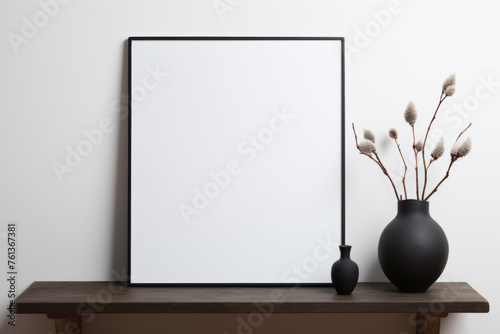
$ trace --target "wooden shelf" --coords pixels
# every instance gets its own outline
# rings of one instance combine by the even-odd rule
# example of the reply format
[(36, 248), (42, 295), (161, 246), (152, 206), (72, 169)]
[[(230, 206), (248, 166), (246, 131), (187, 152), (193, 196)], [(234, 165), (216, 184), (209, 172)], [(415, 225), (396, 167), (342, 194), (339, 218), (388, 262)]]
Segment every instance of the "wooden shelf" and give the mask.
[(274, 313), (416, 313), (420, 319), (431, 320), (424, 333), (439, 333), (439, 319), (450, 313), (489, 312), (489, 303), (467, 283), (435, 283), (426, 293), (402, 293), (390, 283), (359, 283), (351, 296), (338, 296), (333, 288), (327, 287), (128, 287), (124, 282), (35, 282), (16, 299), (16, 309), (18, 314), (48, 314), (50, 319), (56, 319), (56, 326), (62, 326), (66, 322), (81, 323), (81, 316), (92, 309), (88, 306), (89, 298), (102, 306), (100, 313), (249, 313), (258, 310), (270, 310)]

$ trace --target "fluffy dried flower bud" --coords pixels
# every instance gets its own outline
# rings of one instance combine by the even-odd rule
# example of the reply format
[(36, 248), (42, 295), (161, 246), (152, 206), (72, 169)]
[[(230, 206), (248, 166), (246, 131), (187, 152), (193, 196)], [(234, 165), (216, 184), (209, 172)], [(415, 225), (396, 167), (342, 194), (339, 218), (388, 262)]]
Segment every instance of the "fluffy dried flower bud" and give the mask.
[(415, 124), (417, 117), (417, 112), (414, 104), (411, 100), (408, 104), (404, 113), (404, 117), (406, 122), (413, 126)]
[(365, 140), (359, 144), (359, 149), (362, 153), (370, 155), (377, 150), (375, 146), (374, 143), (368, 140)]
[(420, 140), (415, 144), (415, 148), (417, 152), (418, 152), (422, 151), (423, 145), (423, 144), (422, 140)]
[(451, 74), (443, 83), (442, 90), (444, 93), (448, 87), (453, 86), (455, 85), (456, 79), (455, 74)]
[(444, 140), (442, 136), (431, 153), (431, 157), (436, 160), (441, 157), (444, 153), (445, 149), (444, 144)]
[(454, 144), (450, 153), (451, 156), (455, 158), (461, 158), (467, 155), (471, 150), (471, 148), (472, 142), (470, 137), (467, 138), (467, 139), (460, 144), (456, 143)]
[(396, 129), (395, 128), (391, 128), (389, 131), (389, 134), (390, 138), (394, 139), (394, 140), (398, 139), (398, 133)]
[(371, 141), (373, 143), (375, 143), (375, 136), (373, 132), (371, 130), (365, 129), (363, 133), (365, 139)]
[(453, 84), (452, 86), (448, 86), (444, 91), (445, 95), (448, 96), (452, 96), (455, 92), (455, 87)]
[(456, 157), (457, 155), (458, 148), (459, 146), (457, 142), (455, 142), (452, 147), (450, 151), (451, 158), (452, 157)]

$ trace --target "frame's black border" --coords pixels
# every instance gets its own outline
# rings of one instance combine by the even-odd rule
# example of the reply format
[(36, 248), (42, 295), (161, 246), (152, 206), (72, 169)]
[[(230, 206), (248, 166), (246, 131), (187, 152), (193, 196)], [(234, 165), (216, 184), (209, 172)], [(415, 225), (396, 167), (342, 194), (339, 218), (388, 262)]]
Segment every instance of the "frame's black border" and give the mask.
[(128, 272), (128, 286), (135, 287), (171, 287), (175, 286), (180, 287), (286, 287), (309, 286), (319, 286), (330, 287), (333, 283), (131, 283), (131, 276), (131, 189), (131, 151), (132, 133), (131, 129), (132, 121), (132, 97), (131, 85), (132, 67), (132, 42), (135, 40), (279, 40), (320, 40), (341, 41), (341, 161), (341, 244), (345, 246), (345, 41), (344, 37), (216, 37), (212, 36), (198, 37), (188, 36), (184, 37), (180, 36), (170, 37), (152, 37), (129, 37), (128, 42), (128, 136), (128, 211)]

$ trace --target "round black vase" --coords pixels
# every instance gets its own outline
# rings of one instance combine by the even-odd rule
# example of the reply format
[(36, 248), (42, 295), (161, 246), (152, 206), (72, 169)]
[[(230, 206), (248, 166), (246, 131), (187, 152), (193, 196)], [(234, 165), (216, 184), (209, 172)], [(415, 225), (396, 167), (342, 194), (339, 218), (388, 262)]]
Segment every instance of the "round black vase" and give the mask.
[(398, 201), (398, 210), (397, 215), (384, 229), (379, 240), (378, 253), (379, 262), (384, 273), (391, 282), (403, 292), (424, 292), (438, 279), (445, 267), (448, 259), (449, 247), (446, 236), (442, 228), (432, 218), (429, 213), (429, 202), (416, 200)]
[(331, 273), (332, 282), (335, 289), (339, 295), (350, 295), (354, 289), (357, 284), (359, 275), (359, 271), (358, 267), (356, 263), (350, 259), (351, 245), (339, 245), (340, 253), (340, 259), (335, 262), (332, 266)]

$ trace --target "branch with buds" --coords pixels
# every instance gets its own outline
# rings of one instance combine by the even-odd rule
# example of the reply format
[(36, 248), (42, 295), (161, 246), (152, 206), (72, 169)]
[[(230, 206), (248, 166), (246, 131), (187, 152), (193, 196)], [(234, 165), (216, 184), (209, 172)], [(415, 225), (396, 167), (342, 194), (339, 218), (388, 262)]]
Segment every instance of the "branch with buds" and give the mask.
[(456, 140), (452, 148), (450, 153), (451, 159), (449, 166), (445, 175), (443, 178), (436, 186), (427, 197), (424, 198), (424, 201), (427, 201), (437, 190), (440, 185), (449, 177), (449, 173), (452, 166), (459, 158), (463, 158), (470, 152), (472, 143), (470, 136), (466, 140), (459, 144), (458, 140), (463, 133), (473, 124), (471, 122), (468, 127), (462, 131)]
[[(454, 73), (443, 82), (440, 98), (432, 118), (429, 123), (423, 140), (416, 141), (415, 132), (415, 125), (417, 118), (417, 111), (414, 104), (411, 100), (405, 109), (404, 116), (405, 121), (411, 126), (413, 139), (412, 148), (415, 158), (416, 188), (416, 194), (417, 200), (427, 201), (438, 189), (441, 185), (449, 176), (450, 170), (452, 166), (457, 160), (466, 156), (471, 151), (471, 139), (469, 138), (459, 143), (459, 140), (463, 133), (469, 129), (472, 123), (467, 126), (458, 136), (451, 150), (450, 154), (451, 160), (445, 175), (430, 193), (426, 196), (426, 191), (428, 180), (428, 172), (431, 165), (433, 163), (443, 156), (445, 151), (444, 138), (440, 139), (431, 152), (428, 162), (426, 160), (425, 150), (429, 134), (438, 112), (445, 99), (452, 96), (455, 92), (455, 85), (456, 79)], [(365, 140), (358, 144), (356, 132), (353, 123), (353, 129), (357, 148), (361, 154), (366, 155), (378, 165), (389, 179), (398, 200), (402, 200), (402, 196), (398, 195), (396, 187), (385, 167), (382, 163), (375, 147), (375, 135), (369, 130), (364, 130), (363, 134)], [(407, 165), (402, 152), (398, 139), (398, 131), (392, 127), (389, 131), (389, 137), (394, 140), (404, 165), (404, 174), (402, 178), (402, 182), (405, 199), (408, 199), (406, 183)], [(421, 195), (419, 187), (419, 163), (418, 156), (421, 152), (424, 175), (424, 181)]]
[(389, 135), (395, 142), (403, 162), (405, 170), (402, 179), (403, 188), (405, 196), (405, 199), (407, 199), (407, 194), (406, 185), (405, 181), (407, 172), (407, 166), (403, 155), (401, 151), (400, 146), (398, 142), (398, 133), (396, 129), (392, 128), (389, 131)]
[(356, 146), (360, 153), (368, 157), (372, 160), (381, 168), (383, 173), (387, 176), (391, 183), (396, 196), (397, 200), (401, 200), (396, 189), (395, 185), (386, 169), (376, 151), (375, 142), (375, 137), (371, 131), (367, 130), (364, 131), (364, 136), (365, 140), (358, 144), (357, 136), (354, 125), (353, 123), (352, 126), (355, 138)]

